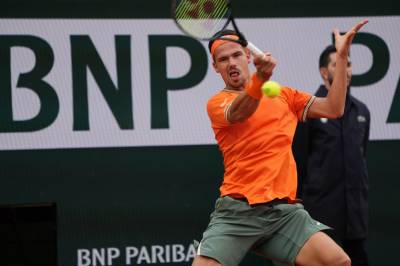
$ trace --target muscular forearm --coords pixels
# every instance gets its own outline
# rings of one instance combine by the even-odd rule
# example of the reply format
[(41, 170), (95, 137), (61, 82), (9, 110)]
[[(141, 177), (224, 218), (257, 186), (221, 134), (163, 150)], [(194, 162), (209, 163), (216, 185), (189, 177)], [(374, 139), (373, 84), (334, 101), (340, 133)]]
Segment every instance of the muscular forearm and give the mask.
[(309, 110), (307, 114), (307, 118), (316, 118), (323, 117), (333, 119), (343, 116), (347, 90), (347, 68), (348, 58), (339, 58), (338, 56), (336, 63), (336, 67), (332, 84), (331, 83), (331, 87), (326, 79), (325, 84), (328, 89), (329, 87), (328, 93), (326, 97), (317, 97), (314, 101)]
[(331, 109), (332, 115), (339, 117), (343, 115), (344, 112), (345, 102), (347, 91), (347, 68), (348, 60), (347, 56), (341, 56), (337, 55), (336, 67), (333, 81), (331, 87), (328, 92), (327, 99), (329, 105)]
[(260, 101), (250, 96), (244, 91), (240, 93), (238, 97), (234, 100), (229, 108), (227, 116), (228, 121), (232, 123), (242, 122), (249, 118), (256, 110), (258, 106)]
[(233, 102), (229, 108), (227, 115), (228, 121), (232, 123), (243, 122), (251, 116), (256, 110), (262, 97), (261, 87), (264, 82), (267, 81), (272, 74), (272, 72), (276, 65), (276, 60), (272, 57), (270, 53), (266, 53), (264, 57), (258, 57), (254, 59), (255, 64), (257, 69), (257, 72), (253, 74), (243, 90)]

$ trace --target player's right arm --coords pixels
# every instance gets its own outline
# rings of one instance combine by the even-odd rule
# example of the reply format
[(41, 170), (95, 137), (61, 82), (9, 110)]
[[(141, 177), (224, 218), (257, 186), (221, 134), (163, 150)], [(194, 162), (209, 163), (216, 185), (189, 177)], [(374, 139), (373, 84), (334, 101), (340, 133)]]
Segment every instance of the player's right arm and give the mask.
[(251, 116), (256, 110), (259, 104), (260, 100), (254, 98), (249, 95), (244, 91), (240, 93), (239, 94), (232, 103), (227, 111), (226, 120), (227, 118), (228, 122), (233, 123), (243, 122)]
[(256, 110), (262, 97), (261, 88), (262, 84), (269, 79), (277, 63), (276, 59), (272, 57), (270, 53), (266, 53), (264, 57), (260, 58), (254, 58), (254, 63), (256, 67), (257, 71), (253, 76), (244, 89), (239, 94), (229, 107), (226, 114), (227, 119), (230, 123), (234, 123), (243, 122), (249, 118)]

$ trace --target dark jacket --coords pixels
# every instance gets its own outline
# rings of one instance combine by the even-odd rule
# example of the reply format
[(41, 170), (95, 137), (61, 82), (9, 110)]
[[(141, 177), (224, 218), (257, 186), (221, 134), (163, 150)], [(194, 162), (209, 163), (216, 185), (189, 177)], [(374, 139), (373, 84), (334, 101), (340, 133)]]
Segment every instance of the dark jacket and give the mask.
[[(299, 170), (301, 192), (299, 196), (304, 200), (305, 207), (310, 213), (313, 218), (334, 228), (331, 235), (337, 239), (353, 239), (366, 238), (368, 229), (368, 178), (366, 162), (366, 155), (370, 124), (370, 113), (367, 106), (347, 93), (344, 115), (338, 119), (313, 119), (306, 122), (296, 140), (305, 142), (300, 147), (304, 149), (303, 156), (300, 160), (305, 166)], [(321, 86), (315, 94), (319, 97), (325, 97), (328, 91), (325, 86)], [(297, 158), (300, 152), (296, 151)]]

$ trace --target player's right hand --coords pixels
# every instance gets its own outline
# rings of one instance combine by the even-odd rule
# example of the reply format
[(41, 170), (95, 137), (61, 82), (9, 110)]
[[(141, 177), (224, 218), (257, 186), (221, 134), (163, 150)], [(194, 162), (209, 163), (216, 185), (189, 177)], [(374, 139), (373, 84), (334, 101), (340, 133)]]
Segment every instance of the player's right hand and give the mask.
[(277, 64), (277, 60), (274, 58), (270, 52), (266, 52), (263, 57), (255, 57), (254, 60), (254, 64), (256, 67), (257, 71), (257, 75), (260, 80), (267, 81), (272, 75), (273, 71)]

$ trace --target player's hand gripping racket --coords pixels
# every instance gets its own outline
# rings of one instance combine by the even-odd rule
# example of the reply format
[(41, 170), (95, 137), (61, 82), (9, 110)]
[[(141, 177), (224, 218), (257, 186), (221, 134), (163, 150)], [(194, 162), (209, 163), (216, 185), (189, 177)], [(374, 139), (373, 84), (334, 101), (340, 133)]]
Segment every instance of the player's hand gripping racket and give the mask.
[[(202, 40), (223, 39), (239, 43), (243, 46), (248, 48), (255, 57), (263, 57), (264, 53), (253, 44), (245, 39), (244, 35), (239, 31), (232, 14), (231, 4), (229, 0), (172, 0), (172, 15), (177, 24), (182, 31), (195, 38)], [(215, 35), (228, 26), (229, 22), (232, 22), (232, 24), (239, 37), (239, 40), (235, 40)]]

